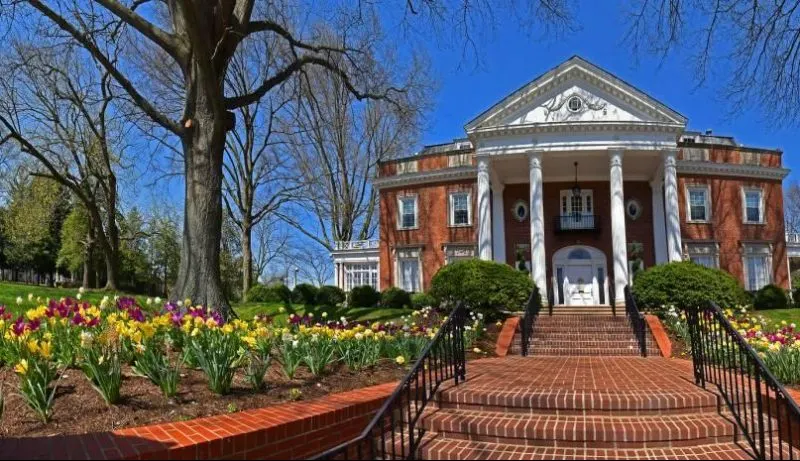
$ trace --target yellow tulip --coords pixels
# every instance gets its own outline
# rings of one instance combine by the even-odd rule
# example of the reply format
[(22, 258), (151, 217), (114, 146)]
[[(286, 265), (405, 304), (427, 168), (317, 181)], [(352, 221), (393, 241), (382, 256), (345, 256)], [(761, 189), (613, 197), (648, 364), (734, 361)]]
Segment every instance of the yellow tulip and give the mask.
[(28, 364), (27, 360), (23, 359), (15, 366), (14, 370), (17, 374), (24, 375), (27, 373), (28, 369)]

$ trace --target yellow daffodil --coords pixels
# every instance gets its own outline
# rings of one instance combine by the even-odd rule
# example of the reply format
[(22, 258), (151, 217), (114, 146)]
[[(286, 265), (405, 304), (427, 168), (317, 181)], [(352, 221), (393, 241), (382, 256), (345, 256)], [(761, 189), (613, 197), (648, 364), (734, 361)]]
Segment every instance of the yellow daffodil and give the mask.
[(17, 374), (24, 375), (27, 373), (29, 367), (28, 365), (28, 361), (24, 359), (23, 359), (15, 366), (14, 370)]

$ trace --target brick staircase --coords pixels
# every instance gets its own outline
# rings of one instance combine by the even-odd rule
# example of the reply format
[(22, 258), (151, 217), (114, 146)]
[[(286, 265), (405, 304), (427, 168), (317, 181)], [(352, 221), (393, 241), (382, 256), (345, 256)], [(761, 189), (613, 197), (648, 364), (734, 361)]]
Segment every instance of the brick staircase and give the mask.
[[(551, 317), (545, 309), (537, 318), (529, 352), (533, 356), (639, 356), (640, 352), (638, 343), (625, 316), (624, 309), (619, 308), (615, 317), (610, 306), (584, 306), (580, 307), (556, 306)], [(660, 357), (660, 351), (648, 331), (647, 343), (649, 357)], [(521, 354), (521, 336), (519, 332), (515, 336), (510, 353)]]
[(470, 362), (468, 382), (439, 391), (437, 404), (429, 409), (423, 419), (426, 435), (419, 449), (420, 459), (753, 459), (746, 444), (737, 438), (737, 429), (718, 396), (694, 385), (690, 368), (680, 361), (656, 358), (610, 357), (510, 357)]

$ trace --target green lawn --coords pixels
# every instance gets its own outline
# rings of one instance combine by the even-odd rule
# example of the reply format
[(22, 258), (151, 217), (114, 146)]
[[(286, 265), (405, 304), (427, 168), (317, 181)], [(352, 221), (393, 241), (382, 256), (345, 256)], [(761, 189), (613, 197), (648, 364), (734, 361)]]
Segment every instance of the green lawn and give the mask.
[[(338, 319), (344, 316), (351, 321), (385, 321), (394, 320), (411, 313), (411, 309), (351, 308), (341, 309), (337, 308), (327, 309), (320, 307), (309, 308), (302, 306), (293, 306), (280, 313), (281, 303), (238, 303), (233, 306), (238, 315), (243, 319), (251, 319), (256, 315), (266, 315), (274, 318), (279, 321), (286, 320), (291, 313), (302, 315), (309, 312), (313, 313), (317, 318), (321, 318), (323, 312), (327, 311), (329, 320)], [(75, 298), (78, 293), (78, 288), (54, 288), (9, 282), (0, 282), (0, 305), (4, 305), (15, 312), (34, 307), (36, 297), (40, 297), (43, 303), (47, 298), (56, 299), (67, 297)], [(85, 290), (81, 299), (97, 305), (104, 296), (134, 296), (143, 307), (148, 296), (102, 290)], [(23, 297), (23, 304), (18, 307), (17, 302), (17, 297)], [(34, 302), (28, 302), (28, 294), (33, 294)]]
[(327, 312), (329, 320), (337, 320), (344, 317), (350, 321), (386, 321), (395, 320), (414, 311), (410, 309), (359, 308), (326, 308), (319, 306), (310, 308), (306, 306), (293, 306), (285, 308), (281, 313), (282, 303), (241, 303), (234, 306), (236, 313), (243, 319), (248, 320), (257, 315), (266, 315), (278, 321), (285, 321), (290, 314), (303, 315), (312, 312), (316, 318), (322, 318), (322, 314)]
[(766, 318), (770, 327), (772, 327), (777, 323), (785, 321), (789, 324), (794, 323), (800, 326), (800, 308), (792, 308), (788, 309), (763, 310), (753, 311), (756, 315), (760, 315)]

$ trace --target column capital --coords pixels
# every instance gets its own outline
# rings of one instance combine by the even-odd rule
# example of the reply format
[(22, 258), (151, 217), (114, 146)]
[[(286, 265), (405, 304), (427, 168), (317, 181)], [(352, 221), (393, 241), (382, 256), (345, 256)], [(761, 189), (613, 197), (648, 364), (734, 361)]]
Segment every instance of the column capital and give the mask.
[(679, 149), (675, 148), (668, 148), (661, 151), (662, 153), (662, 157), (664, 160), (664, 164), (668, 166), (673, 166), (677, 159)]
[(620, 149), (609, 149), (609, 159), (611, 167), (621, 167), (624, 155), (624, 150)]
[(535, 150), (528, 151), (529, 168), (534, 169), (532, 168), (541, 169), (541, 162), (543, 155), (544, 151), (540, 149)]
[(489, 174), (490, 168), (490, 159), (487, 157), (477, 157), (477, 169), (479, 174), (483, 173), (484, 174)]

